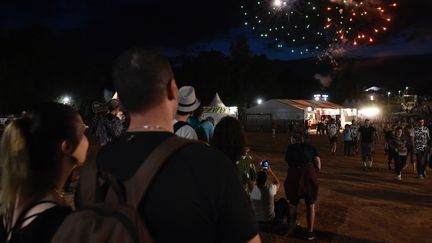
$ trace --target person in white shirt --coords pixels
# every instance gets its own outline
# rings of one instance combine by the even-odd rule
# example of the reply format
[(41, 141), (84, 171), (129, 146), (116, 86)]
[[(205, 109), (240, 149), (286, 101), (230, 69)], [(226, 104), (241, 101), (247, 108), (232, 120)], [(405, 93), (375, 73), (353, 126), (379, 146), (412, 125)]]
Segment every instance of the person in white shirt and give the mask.
[(185, 138), (195, 140), (199, 140), (194, 128), (187, 123), (187, 120), (191, 115), (200, 105), (200, 101), (196, 97), (194, 88), (191, 86), (184, 86), (179, 89), (179, 101), (178, 106), (177, 113), (173, 122), (174, 132), (177, 136)]
[[(276, 201), (275, 202), (274, 198), (278, 191), (280, 187), (280, 182), (276, 175), (273, 172), (269, 166), (268, 170), (259, 171), (257, 174), (257, 179), (256, 184), (251, 192), (250, 198), (252, 207), (255, 213), (256, 221), (260, 223), (267, 223), (282, 224), (285, 216), (288, 217), (289, 211), (289, 206), (287, 201), (284, 197)], [(268, 173), (271, 177), (271, 183), (266, 183)]]

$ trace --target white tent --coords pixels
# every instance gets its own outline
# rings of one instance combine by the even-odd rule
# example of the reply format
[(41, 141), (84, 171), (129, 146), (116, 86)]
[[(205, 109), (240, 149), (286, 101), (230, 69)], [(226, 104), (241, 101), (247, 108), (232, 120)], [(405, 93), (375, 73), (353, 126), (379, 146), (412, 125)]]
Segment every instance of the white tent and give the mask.
[(246, 128), (249, 130), (270, 130), (273, 126), (277, 126), (280, 129), (286, 129), (290, 123), (294, 121), (302, 123), (307, 120), (310, 122), (316, 122), (322, 116), (344, 116), (344, 110), (342, 106), (327, 101), (305, 100), (281, 99), (273, 99), (246, 110)]
[(216, 93), (214, 98), (210, 104), (208, 105), (210, 106), (205, 106), (203, 107), (204, 111), (204, 118), (211, 117), (214, 119), (216, 125), (223, 117), (228, 116), (236, 117), (237, 119), (238, 113), (238, 108), (234, 106), (232, 107), (228, 107), (223, 103), (218, 94), (219, 93)]

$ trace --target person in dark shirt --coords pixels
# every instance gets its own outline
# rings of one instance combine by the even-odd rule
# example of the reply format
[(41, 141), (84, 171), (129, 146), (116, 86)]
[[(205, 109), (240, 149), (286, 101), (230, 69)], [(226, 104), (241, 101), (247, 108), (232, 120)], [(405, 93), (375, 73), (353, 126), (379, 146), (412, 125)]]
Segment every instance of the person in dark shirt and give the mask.
[(393, 155), (395, 162), (395, 171), (397, 181), (402, 179), (401, 174), (402, 170), (406, 163), (408, 151), (408, 142), (403, 135), (403, 128), (398, 126), (395, 130), (395, 134), (392, 139), (391, 139), (389, 144), (389, 148)]
[(308, 230), (307, 239), (312, 241), (316, 238), (313, 232), (314, 228), (315, 214), (315, 204), (318, 194), (318, 186), (317, 173), (321, 168), (321, 161), (315, 148), (311, 145), (307, 143), (304, 143), (304, 139), (302, 134), (297, 133), (292, 136), (292, 140), (294, 143), (288, 146), (286, 153), (285, 159), (288, 165), (287, 177), (284, 184), (286, 196), (290, 204), (290, 225), (293, 230), (296, 226), (297, 216), (297, 206), (299, 202), (299, 199), (304, 199), (306, 205)]
[(62, 190), (67, 179), (74, 167), (84, 162), (88, 147), (88, 141), (84, 134), (85, 126), (80, 116), (72, 107), (55, 103), (47, 103), (34, 107), (30, 115), (12, 122), (6, 129), (2, 137), (0, 148), (0, 160), (3, 174), (1, 202), (3, 209), (2, 219), (0, 223), (0, 242), (20, 243), (49, 242), (64, 219), (71, 211), (64, 198)]
[(362, 159), (364, 167), (367, 168), (371, 169), (372, 167), (373, 162), (373, 158), (372, 154), (375, 140), (377, 135), (376, 133), (376, 129), (370, 125), (370, 121), (371, 120), (367, 119), (365, 121), (365, 125), (359, 128), (359, 142), (361, 145)]
[(101, 147), (105, 145), (121, 134), (123, 130), (122, 122), (119, 117), (117, 117), (120, 111), (120, 103), (118, 99), (113, 99), (107, 103), (108, 108), (108, 113), (106, 114), (98, 121), (96, 133), (99, 138)]
[[(159, 172), (146, 195), (139, 204), (138, 211), (156, 242), (261, 242), (252, 210), (249, 205), (234, 165), (225, 155), (203, 143), (197, 142), (185, 146), (170, 157)], [(174, 135), (172, 122), (177, 111), (178, 101), (178, 91), (171, 67), (166, 57), (154, 50), (148, 49), (133, 49), (120, 56), (115, 65), (114, 74), (114, 83), (120, 99), (125, 108), (130, 112), (130, 125), (127, 132), (101, 149), (98, 154), (97, 161), (98, 170), (110, 173), (121, 182), (131, 178), (149, 154), (161, 143)]]

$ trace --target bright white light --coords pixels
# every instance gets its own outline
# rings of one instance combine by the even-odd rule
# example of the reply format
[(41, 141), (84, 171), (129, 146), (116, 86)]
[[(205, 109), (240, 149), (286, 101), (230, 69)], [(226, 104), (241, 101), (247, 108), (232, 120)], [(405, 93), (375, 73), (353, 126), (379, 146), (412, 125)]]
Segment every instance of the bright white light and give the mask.
[(372, 101), (374, 101), (374, 96), (372, 94), (370, 97), (371, 102)]
[(380, 112), (380, 109), (376, 107), (369, 107), (361, 109), (358, 112), (360, 115), (368, 117), (373, 117), (377, 116)]
[(387, 95), (390, 96), (391, 94), (391, 92), (388, 92)]
[(256, 101), (258, 105), (262, 104), (263, 100), (261, 99), (257, 99), (257, 101)]
[(68, 105), (70, 105), (72, 101), (71, 97), (69, 96), (65, 96), (61, 98), (61, 103)]
[(274, 0), (273, 5), (275, 7), (279, 8), (283, 5), (283, 1), (279, 0)]
[(312, 107), (307, 107), (308, 112), (310, 112), (314, 109)]

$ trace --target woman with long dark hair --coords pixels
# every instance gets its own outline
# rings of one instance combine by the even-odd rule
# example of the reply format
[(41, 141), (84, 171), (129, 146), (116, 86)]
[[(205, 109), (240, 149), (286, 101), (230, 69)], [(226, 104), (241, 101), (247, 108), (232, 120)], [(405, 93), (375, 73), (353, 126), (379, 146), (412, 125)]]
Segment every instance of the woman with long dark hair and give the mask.
[(80, 115), (70, 106), (54, 103), (45, 103), (35, 107), (29, 115), (12, 122), (5, 130), (0, 143), (0, 162), (2, 169), (2, 194), (0, 199), (3, 211), (0, 227), (0, 242), (49, 242), (60, 224), (71, 211), (64, 198), (63, 192), (64, 184), (75, 167), (85, 161), (88, 145), (87, 139), (84, 134), (85, 126)]
[(212, 139), (210, 142), (211, 145), (220, 150), (226, 155), (227, 155), (236, 167), (246, 192), (248, 193), (252, 190), (255, 183), (256, 177), (256, 170), (253, 161), (252, 157), (250, 156), (246, 147), (246, 140), (244, 131), (242, 126), (240, 122), (235, 118), (227, 116), (221, 119), (219, 123), (215, 127)]

